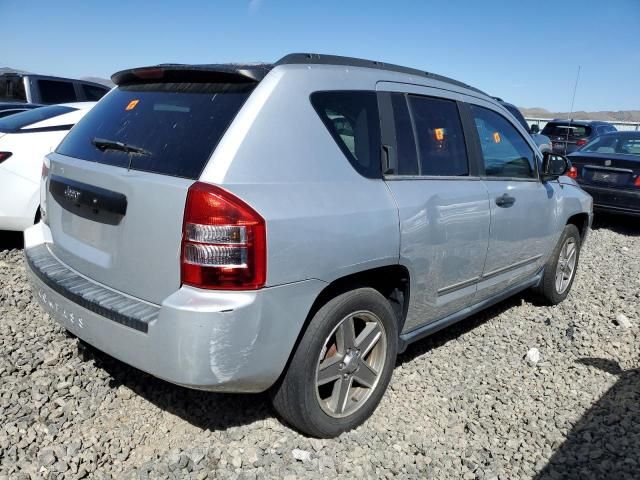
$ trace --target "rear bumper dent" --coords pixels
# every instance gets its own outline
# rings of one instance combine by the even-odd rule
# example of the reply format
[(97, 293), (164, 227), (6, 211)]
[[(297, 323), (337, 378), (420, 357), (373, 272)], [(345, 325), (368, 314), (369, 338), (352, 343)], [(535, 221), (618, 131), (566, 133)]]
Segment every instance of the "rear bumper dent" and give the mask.
[[(215, 292), (183, 287), (164, 300), (155, 319), (149, 322), (146, 333), (124, 325), (80, 305), (45, 283), (33, 269), (33, 265), (27, 264), (27, 271), (35, 296), (50, 316), (67, 329), (91, 345), (124, 362), (167, 381), (192, 388), (215, 391), (252, 392), (264, 391), (277, 380), (284, 368), (313, 301), (326, 284), (318, 280), (310, 280), (249, 292)], [(48, 229), (45, 225), (39, 224), (26, 231), (25, 251), (38, 245), (33, 238), (40, 235), (44, 241)]]

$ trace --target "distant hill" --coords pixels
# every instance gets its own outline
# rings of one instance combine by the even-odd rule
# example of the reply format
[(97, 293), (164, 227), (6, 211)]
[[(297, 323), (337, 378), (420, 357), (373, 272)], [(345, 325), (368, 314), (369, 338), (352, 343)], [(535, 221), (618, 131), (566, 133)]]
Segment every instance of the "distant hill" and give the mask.
[(0, 74), (3, 73), (30, 73), (25, 71), (15, 69), (8, 67), (0, 67)]
[[(576, 111), (571, 114), (571, 118), (586, 120), (619, 121), (640, 122), (640, 110), (626, 110), (622, 111), (600, 111), (594, 112)], [(528, 118), (568, 118), (569, 112), (551, 112), (543, 108), (535, 108), (518, 107), (524, 116)]]

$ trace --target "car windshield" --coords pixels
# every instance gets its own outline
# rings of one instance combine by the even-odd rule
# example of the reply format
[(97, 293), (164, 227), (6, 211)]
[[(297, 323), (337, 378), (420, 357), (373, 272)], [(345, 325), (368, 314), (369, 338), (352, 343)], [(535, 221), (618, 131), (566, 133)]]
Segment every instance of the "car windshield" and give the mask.
[(583, 147), (582, 152), (609, 154), (623, 154), (640, 156), (640, 133), (636, 135), (615, 134), (605, 135), (598, 137)]
[(569, 138), (583, 138), (591, 136), (591, 127), (587, 125), (581, 125), (568, 122), (548, 122), (545, 126), (541, 133), (547, 136), (569, 136)]
[(78, 110), (72, 107), (59, 105), (53, 105), (25, 111), (0, 119), (0, 132), (10, 133), (15, 132), (25, 127), (41, 121), (49, 119), (62, 114), (76, 110)]

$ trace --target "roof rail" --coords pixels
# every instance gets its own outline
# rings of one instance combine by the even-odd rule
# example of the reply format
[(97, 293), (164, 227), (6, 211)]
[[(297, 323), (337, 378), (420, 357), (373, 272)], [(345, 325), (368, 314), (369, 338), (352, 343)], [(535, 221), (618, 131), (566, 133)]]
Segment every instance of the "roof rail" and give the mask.
[(397, 65), (371, 60), (350, 57), (312, 53), (292, 53), (283, 57), (274, 64), (274, 66), (282, 65), (301, 64), (332, 65), (370, 68), (374, 69), (401, 73), (423, 77), (462, 87), (489, 96), (484, 92), (469, 85), (451, 78), (425, 71)]

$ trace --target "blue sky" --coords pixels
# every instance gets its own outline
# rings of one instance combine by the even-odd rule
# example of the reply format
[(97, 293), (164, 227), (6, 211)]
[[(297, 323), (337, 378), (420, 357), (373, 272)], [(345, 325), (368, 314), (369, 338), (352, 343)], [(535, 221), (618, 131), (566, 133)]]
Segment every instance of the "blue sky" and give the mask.
[(455, 78), (524, 107), (538, 106), (557, 111), (568, 111), (578, 65), (582, 67), (574, 110), (607, 110), (640, 109), (640, 0), (484, 0), (396, 1), (324, 0), (314, 2), (265, 0), (205, 1), (131, 1), (0, 0), (0, 13), (4, 41), (0, 51), (0, 65), (41, 73), (73, 77), (88, 76), (106, 77), (123, 68), (167, 62), (190, 63), (215, 63), (233, 61), (274, 61), (289, 52), (316, 52), (362, 57), (419, 68)]

